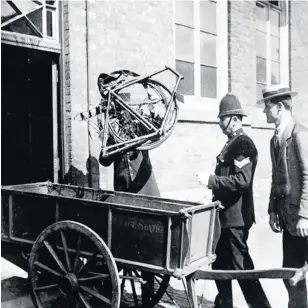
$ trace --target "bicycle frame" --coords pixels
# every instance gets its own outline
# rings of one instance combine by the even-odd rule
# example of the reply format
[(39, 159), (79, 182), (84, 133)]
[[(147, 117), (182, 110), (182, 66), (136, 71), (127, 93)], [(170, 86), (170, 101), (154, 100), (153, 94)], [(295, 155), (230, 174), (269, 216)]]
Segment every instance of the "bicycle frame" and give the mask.
[[(175, 95), (180, 82), (184, 77), (180, 74), (171, 68), (166, 66), (165, 68), (146, 76), (135, 77), (134, 79), (126, 81), (122, 81), (110, 86), (107, 83), (105, 90), (107, 98), (107, 106), (99, 106), (95, 108), (95, 112), (89, 110), (87, 117), (84, 113), (80, 113), (81, 120), (86, 120), (93, 116), (103, 113), (104, 115), (104, 124), (102, 134), (102, 155), (104, 157), (134, 148), (138, 147), (152, 138), (159, 136), (159, 137), (164, 135), (164, 130), (169, 113), (171, 109), (173, 100), (176, 102)], [(170, 71), (177, 77), (175, 85), (171, 93), (170, 99), (166, 105), (166, 111), (161, 124), (160, 128), (157, 128), (145, 118), (137, 112), (118, 95), (119, 91), (136, 83), (140, 83), (166, 71)], [(112, 109), (111, 104), (112, 102), (121, 106), (124, 110), (128, 112), (130, 116), (138, 121), (140, 125), (147, 129), (149, 133), (143, 136), (137, 137), (110, 145), (108, 145), (109, 133), (109, 126), (110, 122), (109, 117), (109, 111)], [(182, 98), (176, 97), (180, 100)]]

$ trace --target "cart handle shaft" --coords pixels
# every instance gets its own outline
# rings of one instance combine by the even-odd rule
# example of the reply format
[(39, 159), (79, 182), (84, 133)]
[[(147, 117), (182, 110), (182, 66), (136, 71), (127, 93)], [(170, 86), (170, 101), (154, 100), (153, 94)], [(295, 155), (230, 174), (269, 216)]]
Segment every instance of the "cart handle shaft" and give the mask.
[(279, 269), (252, 270), (210, 270), (212, 269), (204, 270), (200, 270), (196, 271), (193, 278), (197, 279), (210, 280), (227, 280), (250, 279), (254, 280), (259, 279), (290, 279), (290, 284), (295, 285), (292, 281), (294, 281), (295, 276), (299, 278), (295, 283), (304, 278), (304, 276), (298, 277), (297, 274), (299, 273), (303, 273), (303, 269), (289, 268), (281, 268)]
[(214, 209), (212, 208), (219, 209), (219, 208), (221, 205), (222, 204), (218, 201), (215, 201), (215, 202), (208, 204), (202, 204), (195, 206), (190, 207), (181, 209), (179, 212), (179, 214), (184, 216), (186, 217), (190, 217), (194, 212), (205, 209)]

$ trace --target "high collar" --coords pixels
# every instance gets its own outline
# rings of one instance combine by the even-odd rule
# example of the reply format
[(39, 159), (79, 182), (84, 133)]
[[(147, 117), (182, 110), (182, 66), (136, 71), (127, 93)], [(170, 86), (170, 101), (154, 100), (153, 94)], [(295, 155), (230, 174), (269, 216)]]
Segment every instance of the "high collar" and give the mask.
[(242, 127), (240, 128), (234, 132), (232, 134), (228, 135), (228, 138), (229, 140), (235, 137), (244, 133), (244, 131)]
[(281, 136), (290, 122), (293, 122), (292, 116), (289, 116), (285, 117), (281, 123), (276, 127), (277, 134), (280, 136)]

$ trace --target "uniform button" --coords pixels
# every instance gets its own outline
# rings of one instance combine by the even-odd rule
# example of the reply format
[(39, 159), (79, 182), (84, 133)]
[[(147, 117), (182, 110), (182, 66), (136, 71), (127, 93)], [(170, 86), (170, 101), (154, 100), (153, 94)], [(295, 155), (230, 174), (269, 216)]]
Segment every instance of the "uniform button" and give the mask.
[(221, 161), (222, 162), (224, 162), (223, 158)]

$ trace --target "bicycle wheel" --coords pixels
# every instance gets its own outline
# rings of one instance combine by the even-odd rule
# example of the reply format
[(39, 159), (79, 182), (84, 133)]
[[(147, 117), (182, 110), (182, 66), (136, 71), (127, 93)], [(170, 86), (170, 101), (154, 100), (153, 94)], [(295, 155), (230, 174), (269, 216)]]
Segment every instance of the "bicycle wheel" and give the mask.
[[(133, 84), (122, 89), (116, 92), (119, 97), (128, 105), (133, 109), (135, 113), (147, 121), (157, 130), (161, 129), (165, 118), (165, 122), (162, 135), (158, 134), (147, 140), (141, 145), (137, 147), (137, 150), (147, 150), (154, 149), (166, 140), (171, 134), (177, 121), (178, 115), (178, 108), (175, 98), (170, 102), (171, 106), (169, 113), (166, 116), (166, 113), (171, 96), (171, 91), (165, 86), (156, 80), (148, 79)], [(154, 131), (142, 124), (138, 118), (120, 104), (119, 104), (115, 98), (111, 103), (111, 111), (109, 117), (109, 132), (117, 143), (128, 141), (138, 140), (138, 138), (146, 136), (150, 134)]]

